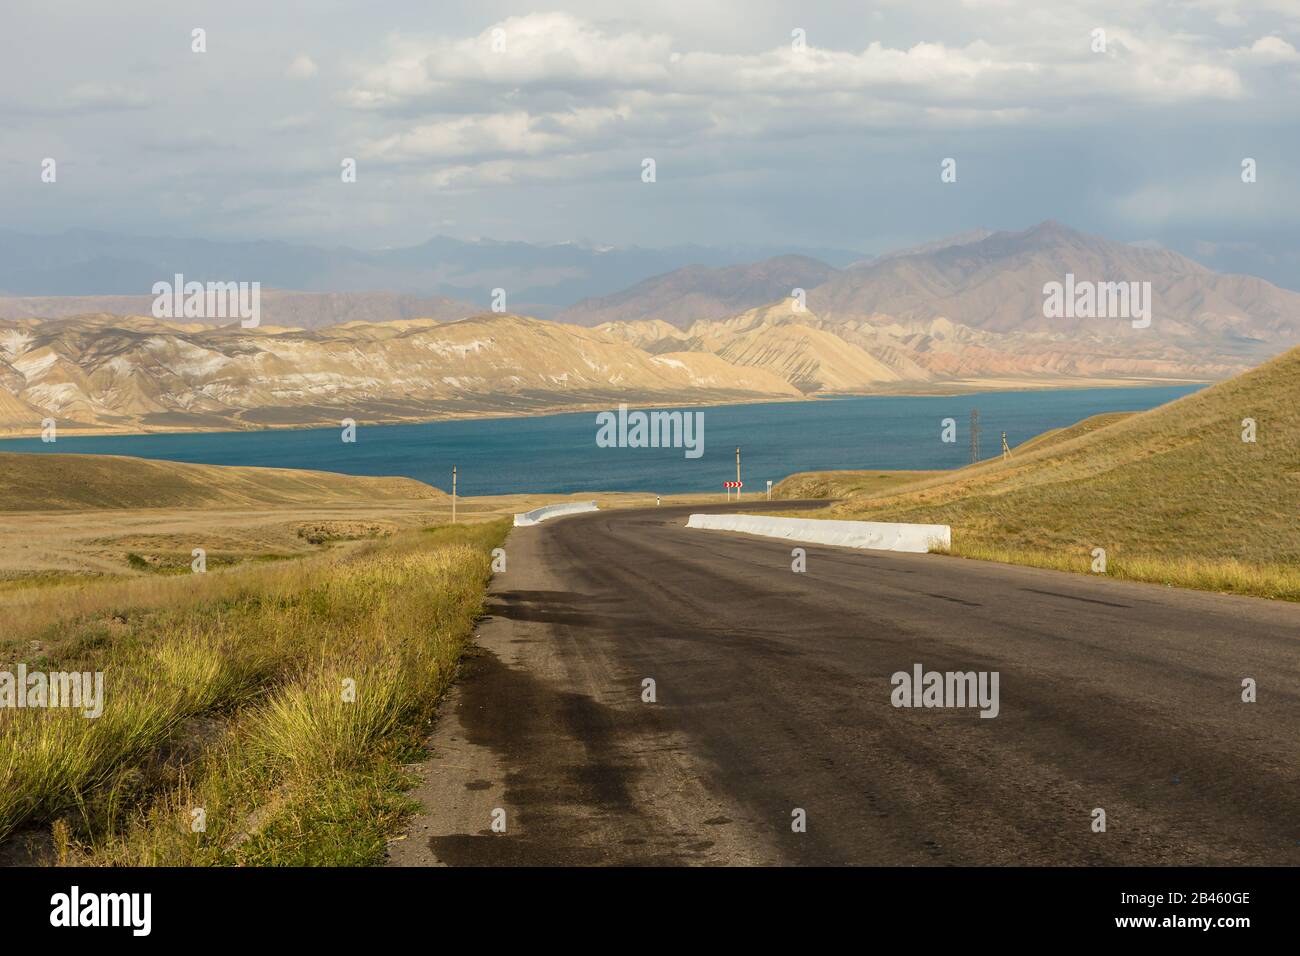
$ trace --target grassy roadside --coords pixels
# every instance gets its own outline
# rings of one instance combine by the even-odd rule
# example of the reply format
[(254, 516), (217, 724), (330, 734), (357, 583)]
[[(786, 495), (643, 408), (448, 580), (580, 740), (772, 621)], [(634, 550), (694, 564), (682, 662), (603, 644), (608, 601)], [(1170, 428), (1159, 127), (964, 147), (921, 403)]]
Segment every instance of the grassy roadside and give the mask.
[[(946, 502), (942, 505), (913, 504), (927, 495), (913, 489), (914, 477), (902, 472), (896, 491), (883, 490), (857, 495), (817, 511), (790, 511), (788, 517), (949, 524), (953, 529), (952, 547), (935, 550), (945, 555), (1093, 575), (1095, 541), (1106, 542), (1106, 577), (1256, 597), (1300, 602), (1300, 566), (1293, 560), (1248, 560), (1226, 555), (1199, 554), (1192, 546), (1184, 554), (1156, 553), (1137, 534), (1127, 533), (1131, 525), (1107, 525), (1102, 517), (1089, 513), (1084, 505), (1061, 503), (1059, 515), (1027, 515), (1016, 499)], [(791, 476), (803, 480), (783, 498), (815, 497), (804, 490), (818, 483), (818, 472)], [(1166, 533), (1163, 545), (1177, 545), (1179, 537)]]
[[(1300, 602), (1300, 422), (1294, 413), (1300, 398), (1300, 347), (1232, 379), (1143, 413), (1099, 416), (1040, 436), (1017, 447), (1009, 459), (987, 460), (955, 471), (874, 487), (862, 483), (875, 473), (832, 473), (827, 483), (844, 489), (841, 500), (813, 517), (947, 524), (953, 528), (953, 555), (1093, 574), (1094, 552), (1104, 550), (1106, 576)], [(801, 489), (818, 485), (819, 475), (794, 475), (775, 489), (778, 497), (798, 497)]]
[[(1252, 564), (1232, 559), (1193, 559), (1121, 554), (1118, 558), (1108, 558), (1105, 576), (1119, 579), (1280, 600), (1300, 601), (1300, 571), (1290, 567)], [(1080, 573), (1093, 573), (1091, 554), (1053, 552), (1028, 548), (1005, 548), (987, 545), (976, 541), (961, 541), (954, 532), (954, 546), (941, 552), (952, 556)]]
[(506, 537), (505, 521), (415, 531), (302, 560), (192, 576), (25, 590), (24, 630), (0, 647), (0, 671), (22, 660), (30, 670), (104, 671), (104, 714), (91, 720), (69, 710), (0, 710), (0, 837), (51, 831), (60, 862), (125, 865), (329, 865), (374, 863), (382, 859), (385, 839), (409, 811), (403, 765), (411, 761), (481, 610), (492, 550)]

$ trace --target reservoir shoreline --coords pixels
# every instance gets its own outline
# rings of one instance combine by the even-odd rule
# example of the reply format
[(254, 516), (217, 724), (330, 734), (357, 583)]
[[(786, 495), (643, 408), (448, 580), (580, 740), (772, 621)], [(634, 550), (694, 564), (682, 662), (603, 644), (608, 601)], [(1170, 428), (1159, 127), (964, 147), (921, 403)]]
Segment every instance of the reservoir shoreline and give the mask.
[(751, 492), (800, 471), (857, 469), (913, 471), (955, 469), (970, 462), (970, 413), (978, 408), (983, 436), (981, 457), (996, 455), (1004, 430), (1011, 446), (1099, 413), (1146, 410), (1198, 390), (1196, 385), (971, 392), (959, 395), (846, 397), (819, 401), (758, 402), (696, 406), (703, 417), (703, 454), (690, 458), (682, 447), (599, 447), (597, 416), (590, 410), (547, 415), (446, 420), (423, 423), (357, 425), (352, 443), (339, 427), (81, 436), (60, 435), (52, 444), (33, 438), (0, 440), (0, 452), (108, 454), (205, 464), (307, 469), (357, 475), (410, 477), (448, 491), (452, 467), (459, 468), (461, 495), (638, 491), (670, 494), (721, 491), (721, 482), (735, 479), (735, 448), (743, 448), (742, 478)]

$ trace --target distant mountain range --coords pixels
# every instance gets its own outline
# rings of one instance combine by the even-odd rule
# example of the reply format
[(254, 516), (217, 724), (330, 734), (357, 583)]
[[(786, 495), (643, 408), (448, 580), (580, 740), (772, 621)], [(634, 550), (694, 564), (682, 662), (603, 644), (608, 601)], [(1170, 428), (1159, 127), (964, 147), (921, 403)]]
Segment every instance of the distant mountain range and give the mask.
[[(1021, 232), (971, 233), (839, 268), (809, 256), (787, 255), (745, 264), (684, 266), (637, 282), (621, 292), (586, 299), (556, 313), (556, 321), (484, 312), (471, 301), (390, 293), (264, 292), (263, 328), (251, 330), (95, 314), (53, 320), (59, 309), (145, 313), (150, 299), (0, 300), (0, 415), (0, 428), (30, 433), (45, 416), (94, 428), (133, 429), (251, 427), (360, 420), (387, 421), (661, 402), (698, 403), (824, 395), (1216, 379), (1233, 375), (1300, 343), (1300, 295), (1257, 278), (1218, 274), (1171, 251), (1112, 242), (1048, 221)], [(1044, 287), (1067, 281), (1150, 283), (1150, 325), (1136, 329), (1130, 315), (1047, 317), (1044, 312)]]
[[(707, 351), (741, 366), (769, 368), (806, 393), (859, 392), (946, 382), (975, 386), (1024, 378), (1081, 381), (1098, 378), (1219, 378), (1239, 372), (1300, 342), (1300, 295), (1254, 277), (1221, 275), (1175, 253), (1090, 237), (1054, 221), (1021, 232), (973, 233), (828, 272), (824, 281), (812, 286), (817, 270), (805, 260), (770, 260), (745, 269), (683, 270), (643, 282), (619, 295), (576, 306), (560, 315), (605, 317), (601, 330), (649, 351)], [(1130, 318), (1045, 317), (1044, 286), (1070, 276), (1079, 282), (1150, 282), (1151, 325), (1135, 329)], [(790, 287), (780, 299), (754, 308), (753, 299), (783, 283)], [(805, 288), (804, 309), (790, 293), (794, 288)]]
[[(1294, 328), (1300, 295), (1251, 276), (1222, 275), (1176, 253), (1093, 237), (1051, 221), (1021, 232), (975, 233), (835, 269), (797, 257), (774, 259), (744, 267), (684, 269), (650, 279), (614, 296), (576, 304), (556, 317), (577, 320), (590, 315), (607, 322), (656, 318), (685, 329), (695, 320), (718, 320), (791, 295), (794, 288), (804, 288), (808, 310), (827, 321), (927, 321), (944, 317), (955, 324), (996, 332), (1037, 332), (1092, 336), (1122, 334), (1125, 323), (1082, 318), (1065, 320), (1044, 318), (1044, 284), (1063, 281), (1067, 273), (1082, 281), (1150, 281), (1153, 287), (1156, 335), (1241, 345), (1249, 353), (1252, 339), (1262, 345)], [(682, 303), (707, 300), (710, 304), (700, 309), (683, 308)], [(780, 288), (780, 295), (761, 295)]]
[(556, 320), (579, 325), (595, 325), (612, 321), (662, 320), (679, 327), (685, 327), (698, 320), (715, 319), (788, 297), (793, 289), (818, 287), (837, 274), (838, 270), (822, 261), (803, 256), (787, 255), (754, 263), (717, 268), (694, 265), (648, 279), (612, 296), (584, 300), (555, 314)]
[[(993, 234), (981, 240), (943, 247), (931, 252), (898, 256), (847, 269), (808, 294), (808, 308), (829, 321), (861, 320), (883, 315), (902, 321), (923, 321), (944, 318), (958, 325), (999, 333), (1039, 332), (1059, 336), (1119, 336), (1148, 349), (1156, 339), (1205, 350), (1219, 350), (1257, 360), (1282, 350), (1295, 340), (1277, 342), (1295, 334), (1300, 313), (1300, 293), (1278, 288), (1260, 278), (1219, 274), (1169, 250), (1135, 246), (1087, 235), (1050, 220), (1022, 232)], [(1151, 282), (1153, 294), (1153, 323), (1151, 329), (1133, 330), (1125, 320), (1044, 317), (1044, 284), (1063, 281), (1068, 273), (1085, 282)]]
[(723, 267), (794, 251), (842, 266), (860, 258), (861, 253), (836, 249), (781, 250), (756, 246), (714, 247), (687, 245), (663, 249), (597, 246), (581, 242), (533, 243), (436, 237), (418, 245), (373, 251), (269, 241), (220, 241), (126, 236), (83, 230), (45, 236), (0, 230), (0, 297), (145, 296), (155, 283), (182, 272), (189, 281), (259, 281), (263, 288), (312, 292), (375, 292), (466, 300), (482, 310), (490, 308), (492, 289), (506, 289), (508, 309), (544, 315), (582, 299), (612, 294), (651, 276), (688, 266)]
[[(424, 318), (447, 321), (468, 317), (485, 311), (482, 306), (451, 298), (379, 292), (298, 292), (263, 289), (261, 293), (260, 319), (263, 325), (313, 329), (353, 322), (385, 322)], [(124, 316), (151, 316), (154, 297), (150, 295), (98, 295), (85, 296), (0, 297), (0, 318), (59, 318), (102, 314)], [(215, 320), (212, 325), (229, 320)]]

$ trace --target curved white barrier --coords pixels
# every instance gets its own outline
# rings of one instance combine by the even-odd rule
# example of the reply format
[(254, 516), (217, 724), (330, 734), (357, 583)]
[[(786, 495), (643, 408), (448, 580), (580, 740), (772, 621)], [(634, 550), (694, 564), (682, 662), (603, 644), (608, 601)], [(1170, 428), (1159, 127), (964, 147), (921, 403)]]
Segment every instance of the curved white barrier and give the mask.
[(737, 514), (692, 514), (687, 523), (688, 528), (739, 532), (803, 542), (858, 548), (919, 553), (926, 553), (935, 545), (951, 547), (951, 527), (946, 525), (872, 522), (862, 521), (807, 519)]
[(598, 507), (594, 501), (556, 504), (546, 506), (524, 513), (514, 515), (514, 526), (528, 526), (535, 525), (550, 518), (573, 514), (597, 511)]

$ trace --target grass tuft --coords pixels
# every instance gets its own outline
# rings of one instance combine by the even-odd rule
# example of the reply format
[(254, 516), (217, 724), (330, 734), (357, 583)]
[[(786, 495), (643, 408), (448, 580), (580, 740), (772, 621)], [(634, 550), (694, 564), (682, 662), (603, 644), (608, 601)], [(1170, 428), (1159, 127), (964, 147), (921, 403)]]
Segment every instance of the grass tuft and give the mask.
[(503, 540), (508, 526), (499, 522), (399, 534), (352, 551), (169, 582), (160, 590), (129, 581), (82, 586), (71, 603), (62, 588), (48, 589), (34, 641), (44, 668), (104, 671), (104, 714), (94, 719), (55, 709), (0, 711), (0, 841), (20, 827), (50, 826), (59, 860), (84, 864), (151, 865), (362, 863), (381, 858), (384, 839), (409, 810), (401, 764), (410, 759), (454, 672), (482, 605), (492, 548)]

